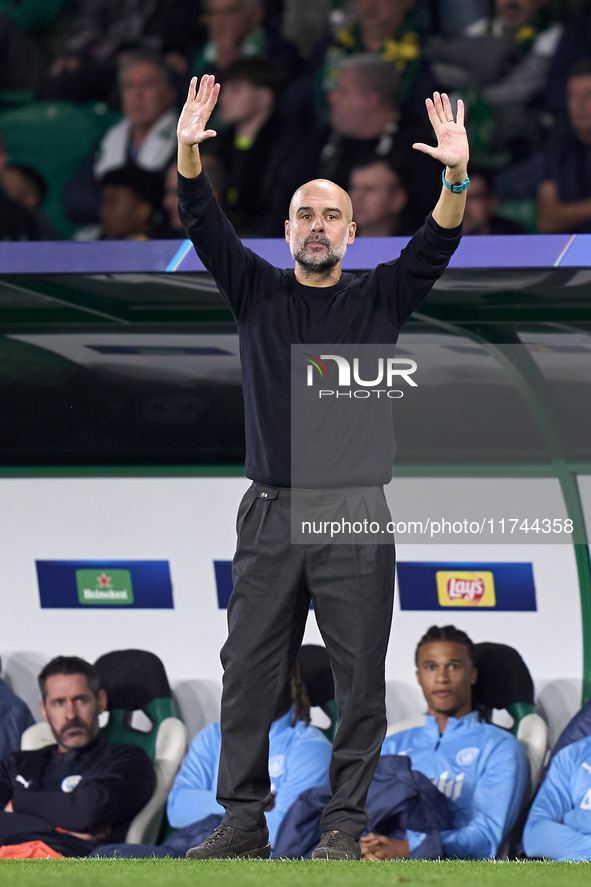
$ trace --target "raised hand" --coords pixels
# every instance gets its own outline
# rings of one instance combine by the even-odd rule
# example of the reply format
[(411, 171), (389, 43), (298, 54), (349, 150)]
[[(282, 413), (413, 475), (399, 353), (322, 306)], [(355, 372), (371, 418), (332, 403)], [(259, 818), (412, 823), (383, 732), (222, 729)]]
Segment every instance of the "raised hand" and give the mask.
[(467, 165), (469, 157), (469, 149), (466, 131), (464, 125), (464, 102), (459, 98), (457, 105), (457, 120), (454, 121), (450, 101), (447, 94), (434, 92), (433, 99), (426, 99), (427, 112), (437, 140), (437, 148), (421, 143), (413, 143), (413, 148), (429, 155), (436, 159), (449, 168), (464, 170)]
[(216, 130), (206, 129), (207, 123), (216, 105), (220, 89), (220, 84), (215, 84), (215, 76), (205, 74), (201, 80), (197, 91), (197, 77), (191, 78), (187, 99), (180, 116), (177, 128), (177, 137), (180, 145), (192, 147), (216, 136)]

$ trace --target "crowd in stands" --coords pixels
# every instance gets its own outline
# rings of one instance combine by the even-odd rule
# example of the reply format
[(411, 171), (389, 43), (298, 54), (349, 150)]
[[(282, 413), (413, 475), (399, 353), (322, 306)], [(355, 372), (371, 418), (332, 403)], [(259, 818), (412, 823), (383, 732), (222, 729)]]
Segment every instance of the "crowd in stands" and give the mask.
[[(222, 82), (220, 101), (211, 124), (218, 134), (204, 149), (219, 201), (241, 237), (282, 237), (286, 209), (293, 191), (306, 180), (324, 176), (351, 190), (359, 236), (412, 235), (436, 201), (441, 183), (437, 163), (411, 146), (432, 140), (423, 100), (437, 88), (466, 101), (474, 180), (465, 225), (466, 234), (591, 231), (591, 0), (311, 0), (0, 0), (0, 129), (5, 147), (0, 144), (0, 240), (177, 238), (183, 235), (171, 197), (178, 114), (191, 76), (212, 73)], [(66, 139), (71, 125), (71, 152), (51, 144), (51, 125)], [(75, 133), (86, 118), (95, 139), (86, 147)], [(37, 138), (41, 120), (46, 139)]]
[[(475, 645), (465, 633), (450, 625), (430, 627), (417, 644), (415, 656), (416, 674), (426, 705), (426, 715), (390, 726), (367, 800), (369, 825), (361, 839), (362, 859), (380, 861), (404, 858), (481, 859), (518, 856), (562, 860), (591, 860), (591, 702), (582, 707), (564, 730), (541, 777), (536, 767), (532, 732), (544, 723), (533, 711), (533, 684), (525, 663), (513, 648), (489, 643)], [(0, 681), (0, 858), (56, 858), (72, 856), (184, 857), (221, 822), (224, 811), (215, 797), (221, 742), (220, 723), (210, 723), (193, 738), (183, 763), (184, 727), (163, 794), (155, 756), (167, 743), (133, 726), (132, 709), (139, 705), (160, 730), (171, 722), (170, 689), (161, 661), (151, 653), (133, 650), (105, 654), (93, 665), (75, 656), (58, 656), (45, 665), (38, 677), (42, 723), (36, 725), (28, 707)], [(309, 645), (301, 647), (290, 681), (276, 699), (276, 716), (269, 734), (269, 790), (265, 808), (273, 857), (309, 857), (320, 836), (320, 815), (330, 795), (329, 770), (331, 743), (338, 721), (331, 670), (325, 648)], [(153, 843), (130, 843), (134, 824), (149, 807), (161, 817), (166, 803), (167, 819), (152, 832)], [(504, 704), (516, 719), (513, 729), (491, 723), (491, 705)], [(322, 707), (329, 724), (323, 730), (311, 725), (311, 706)], [(109, 712), (107, 728), (98, 726), (102, 713)], [(524, 731), (518, 726), (530, 717), (530, 726)]]

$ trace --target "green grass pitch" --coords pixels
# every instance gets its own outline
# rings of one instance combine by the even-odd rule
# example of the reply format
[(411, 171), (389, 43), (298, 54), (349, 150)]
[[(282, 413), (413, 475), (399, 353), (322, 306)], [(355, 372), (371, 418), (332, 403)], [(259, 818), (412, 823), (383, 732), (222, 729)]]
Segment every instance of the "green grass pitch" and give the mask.
[(239, 861), (230, 860), (197, 862), (178, 859), (126, 860), (69, 859), (65, 860), (0, 860), (0, 886), (5, 887), (243, 887), (346, 887), (396, 887), (400, 884), (421, 885), (428, 887), (538, 887), (577, 887), (591, 883), (591, 863), (460, 861), (400, 861), (385, 863), (311, 861), (307, 860)]

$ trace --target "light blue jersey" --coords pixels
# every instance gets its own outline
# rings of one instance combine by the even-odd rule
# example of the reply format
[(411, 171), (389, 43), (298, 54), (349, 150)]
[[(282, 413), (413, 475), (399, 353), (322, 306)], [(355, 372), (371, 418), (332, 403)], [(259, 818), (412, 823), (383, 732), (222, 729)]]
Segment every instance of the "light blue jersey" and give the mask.
[[(286, 812), (299, 795), (306, 789), (322, 785), (328, 781), (328, 771), (332, 746), (320, 731), (312, 726), (306, 727), (302, 721), (298, 721), (292, 726), (294, 711), (293, 707), (286, 715), (272, 723), (269, 735), (269, 773), (275, 800), (273, 809), (265, 814), (269, 831), (269, 840), (273, 849), (279, 826)], [(168, 820), (173, 827), (180, 828), (200, 820), (211, 814), (224, 814), (224, 809), (216, 802), (216, 792), (221, 745), (221, 731), (219, 723), (212, 723), (199, 732), (192, 742), (187, 756), (176, 778), (168, 798), (167, 807)]]
[(538, 792), (530, 810), (523, 834), (523, 846), (527, 855), (533, 857), (544, 857), (560, 861), (565, 860), (582, 861), (591, 859), (591, 737), (586, 737), (563, 748), (555, 755), (547, 775)]
[[(477, 711), (458, 719), (449, 717), (444, 734), (440, 735), (435, 717), (425, 716), (425, 725), (406, 730), (385, 738), (381, 754), (403, 754), (410, 757), (413, 769), (423, 773), (445, 794), (453, 814), (453, 829), (441, 832), (443, 848), (447, 856), (468, 859), (492, 858), (517, 816), (528, 781), (528, 766), (526, 756), (519, 741), (504, 729), (479, 721)], [(425, 834), (407, 831), (411, 852), (423, 841)]]

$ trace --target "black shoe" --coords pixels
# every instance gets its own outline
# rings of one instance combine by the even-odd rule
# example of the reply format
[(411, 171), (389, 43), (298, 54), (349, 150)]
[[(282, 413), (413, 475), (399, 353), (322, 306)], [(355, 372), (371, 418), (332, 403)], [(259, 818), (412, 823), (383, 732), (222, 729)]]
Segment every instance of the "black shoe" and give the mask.
[(268, 838), (269, 834), (267, 826), (254, 831), (239, 829), (223, 823), (214, 830), (211, 836), (198, 846), (187, 850), (186, 859), (198, 859), (249, 858), (269, 858), (271, 850)]
[(312, 859), (340, 860), (361, 860), (361, 853), (359, 841), (344, 832), (336, 830), (332, 830), (322, 834), (320, 842), (312, 853)]

